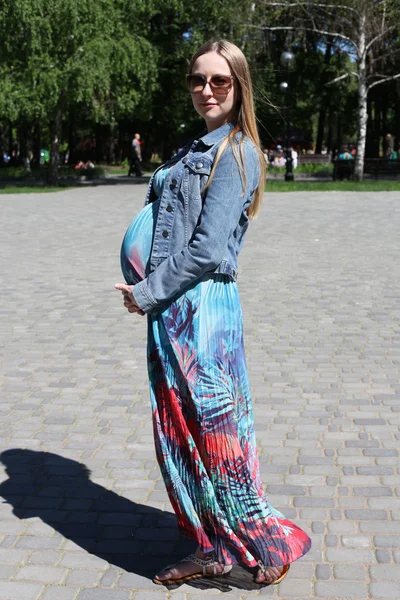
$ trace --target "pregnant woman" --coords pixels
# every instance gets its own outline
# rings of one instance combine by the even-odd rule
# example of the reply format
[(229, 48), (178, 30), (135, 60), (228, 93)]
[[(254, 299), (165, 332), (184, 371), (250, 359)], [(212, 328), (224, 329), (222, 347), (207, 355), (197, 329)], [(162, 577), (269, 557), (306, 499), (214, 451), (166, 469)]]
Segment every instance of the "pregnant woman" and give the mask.
[(169, 585), (204, 576), (217, 577), (228, 573), (234, 563), (254, 569), (255, 582), (267, 585), (281, 581), (292, 563), (305, 554), (311, 546), (309, 536), (267, 503), (260, 478), (251, 400), (243, 343), (242, 314), (237, 285), (237, 259), (249, 221), (258, 212), (264, 188), (265, 168), (255, 121), (251, 80), (247, 62), (242, 52), (232, 43), (223, 40), (205, 43), (196, 53), (189, 66), (187, 84), (195, 109), (205, 120), (207, 131), (182, 149), (177, 155), (155, 172), (150, 182), (145, 206), (127, 231), (121, 250), (121, 265), (127, 284), (117, 284), (129, 313), (148, 314), (148, 365), (156, 454), (171, 503), (183, 533), (197, 542), (197, 552), (164, 569), (154, 579), (155, 583)]

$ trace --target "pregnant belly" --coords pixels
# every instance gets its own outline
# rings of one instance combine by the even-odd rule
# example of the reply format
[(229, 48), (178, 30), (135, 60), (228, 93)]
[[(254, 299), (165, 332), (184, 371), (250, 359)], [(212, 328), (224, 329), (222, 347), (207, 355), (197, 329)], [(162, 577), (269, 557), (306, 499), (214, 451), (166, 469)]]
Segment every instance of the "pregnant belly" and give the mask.
[(125, 235), (122, 243), (120, 255), (121, 269), (124, 277), (127, 284), (134, 285), (144, 279), (147, 274), (147, 267), (149, 260), (151, 251), (155, 222), (157, 217), (159, 200), (144, 207), (137, 215), (128, 228)]

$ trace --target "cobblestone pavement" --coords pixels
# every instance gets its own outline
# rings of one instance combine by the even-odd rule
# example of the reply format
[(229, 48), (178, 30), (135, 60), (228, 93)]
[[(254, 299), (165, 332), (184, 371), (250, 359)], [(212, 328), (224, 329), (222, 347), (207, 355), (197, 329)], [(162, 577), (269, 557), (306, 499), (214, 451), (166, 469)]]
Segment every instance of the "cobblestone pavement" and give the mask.
[(150, 574), (186, 553), (192, 547), (179, 536), (154, 456), (145, 361), (145, 319), (126, 314), (113, 284), (119, 280), (119, 248), (126, 226), (141, 206), (146, 187), (123, 185), (38, 194), (1, 196), (0, 281), (0, 335), (2, 354), (0, 405), (0, 496), (0, 600), (194, 600), (202, 597), (235, 600), (264, 596), (283, 599), (400, 599), (400, 479), (398, 458), (400, 413), (400, 234), (400, 193), (300, 193), (267, 195), (260, 219), (251, 225), (241, 259), (239, 282), (244, 309), (245, 333), (263, 478), (271, 503), (312, 534), (313, 550), (294, 566), (281, 586), (259, 589), (238, 568), (224, 583), (202, 581), (170, 590), (153, 585)]

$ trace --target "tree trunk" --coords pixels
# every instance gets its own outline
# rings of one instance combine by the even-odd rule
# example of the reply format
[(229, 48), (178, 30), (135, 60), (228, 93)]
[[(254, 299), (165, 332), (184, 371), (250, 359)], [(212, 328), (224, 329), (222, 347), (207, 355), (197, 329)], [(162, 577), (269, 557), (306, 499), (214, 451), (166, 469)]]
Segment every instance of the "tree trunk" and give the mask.
[(8, 155), (11, 156), (14, 149), (13, 142), (13, 125), (11, 120), (9, 121), (8, 130)]
[(114, 164), (116, 161), (116, 149), (118, 138), (117, 140), (116, 133), (117, 133), (115, 124), (111, 124), (110, 127), (109, 147), (108, 164)]
[(367, 105), (368, 117), (368, 123), (366, 141), (365, 156), (368, 158), (373, 158), (375, 155), (375, 143), (374, 145), (376, 135), (375, 134), (374, 108), (374, 104), (371, 97), (371, 94), (369, 94)]
[[(325, 92), (322, 99), (322, 104), (319, 113), (318, 126), (316, 142), (316, 147), (315, 154), (321, 154), (323, 143), (324, 137), (325, 123), (327, 111), (327, 106), (329, 103), (329, 97)], [(326, 89), (325, 86), (327, 77), (326, 74), (327, 68), (329, 65), (331, 57), (331, 51), (332, 47), (331, 44), (327, 44), (325, 49), (324, 62), (325, 67), (320, 83), (321, 89)]]
[[(395, 118), (395, 131), (394, 129), (395, 142), (394, 149), (398, 151), (400, 144), (400, 103), (397, 99), (394, 104)], [(397, 80), (395, 87), (396, 94), (394, 98), (400, 98), (400, 85)]]
[(51, 125), (51, 142), (50, 161), (49, 180), (50, 184), (54, 186), (58, 186), (58, 181), (59, 173), (58, 169), (59, 165), (59, 155), (60, 137), (61, 131), (62, 113), (60, 107), (56, 111), (55, 116)]
[(316, 146), (315, 153), (317, 154), (321, 154), (323, 142), (325, 125), (326, 111), (325, 107), (321, 107), (319, 114), (318, 125), (317, 137), (316, 142)]
[(104, 126), (96, 123), (95, 130), (95, 138), (96, 142), (95, 151), (95, 162), (97, 165), (104, 162)]
[(77, 153), (76, 149), (77, 143), (76, 139), (76, 135), (75, 114), (72, 108), (69, 115), (68, 130), (68, 165), (75, 165), (78, 161)]
[(343, 139), (342, 132), (342, 113), (338, 111), (336, 121), (336, 149), (338, 154), (341, 152), (342, 148)]
[(41, 134), (41, 127), (40, 122), (36, 122), (33, 129), (32, 140), (32, 152), (33, 156), (32, 161), (32, 165), (36, 168), (40, 168), (40, 164)]
[(360, 18), (359, 42), (358, 75), (358, 115), (357, 148), (354, 171), (354, 179), (357, 181), (362, 181), (364, 173), (364, 160), (367, 128), (368, 116), (367, 107), (368, 89), (366, 81), (366, 8), (364, 8)]
[(373, 92), (375, 97), (374, 108), (375, 108), (374, 115), (374, 120), (375, 124), (374, 124), (376, 135), (376, 152), (375, 157), (379, 157), (381, 152), (381, 139), (382, 135), (381, 112), (380, 96), (376, 93), (377, 89), (375, 87)]
[(332, 151), (333, 149), (333, 130), (332, 119), (332, 115), (330, 112), (328, 119), (328, 125), (327, 144), (327, 152), (329, 155)]
[(242, 52), (245, 52), (248, 39), (248, 33), (250, 29), (250, 25), (252, 24), (253, 16), (255, 9), (256, 5), (255, 2), (251, 2), (249, 9), (247, 24), (247, 27), (245, 27), (245, 32), (243, 36), (242, 41), (241, 48)]
[(22, 121), (17, 129), (17, 135), (19, 143), (19, 162), (24, 168), (27, 173), (31, 172), (30, 171), (30, 163), (28, 155), (28, 150), (27, 146), (28, 142), (28, 126), (26, 122)]

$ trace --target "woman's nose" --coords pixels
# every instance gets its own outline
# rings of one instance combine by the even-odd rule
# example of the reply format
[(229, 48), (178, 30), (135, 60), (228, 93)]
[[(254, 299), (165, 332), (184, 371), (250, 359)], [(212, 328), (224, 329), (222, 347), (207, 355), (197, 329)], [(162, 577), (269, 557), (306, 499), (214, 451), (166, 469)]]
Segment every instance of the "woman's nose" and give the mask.
[(206, 82), (204, 87), (202, 91), (202, 95), (209, 97), (213, 95), (213, 91), (211, 87), (209, 82)]

